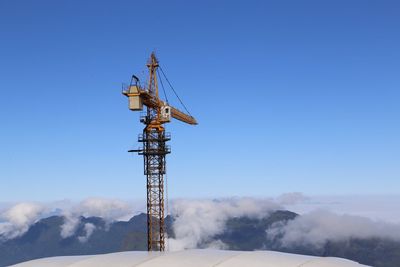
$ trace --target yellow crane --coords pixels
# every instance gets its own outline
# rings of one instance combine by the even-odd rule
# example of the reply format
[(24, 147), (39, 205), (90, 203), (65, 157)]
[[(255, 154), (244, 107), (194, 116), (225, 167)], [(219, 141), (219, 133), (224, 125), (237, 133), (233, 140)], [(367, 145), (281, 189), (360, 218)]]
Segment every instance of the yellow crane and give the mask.
[(146, 108), (146, 112), (140, 116), (140, 120), (145, 126), (142, 134), (139, 135), (138, 141), (143, 143), (143, 147), (136, 150), (129, 150), (129, 152), (137, 152), (144, 157), (144, 173), (147, 178), (147, 225), (148, 251), (165, 251), (165, 245), (164, 199), (164, 176), (166, 173), (166, 154), (170, 154), (170, 148), (165, 143), (171, 139), (170, 134), (166, 133), (163, 124), (170, 122), (172, 118), (176, 119), (185, 123), (193, 125), (197, 124), (196, 119), (190, 115), (183, 103), (181, 102), (187, 113), (183, 112), (176, 108), (171, 106), (159, 97), (158, 82), (158, 67), (170, 86), (175, 91), (169, 82), (156, 57), (153, 51), (147, 64), (149, 75), (147, 86), (142, 87), (137, 77), (133, 75), (130, 85), (123, 89), (123, 94), (129, 98), (129, 109), (133, 111), (142, 111), (144, 105)]

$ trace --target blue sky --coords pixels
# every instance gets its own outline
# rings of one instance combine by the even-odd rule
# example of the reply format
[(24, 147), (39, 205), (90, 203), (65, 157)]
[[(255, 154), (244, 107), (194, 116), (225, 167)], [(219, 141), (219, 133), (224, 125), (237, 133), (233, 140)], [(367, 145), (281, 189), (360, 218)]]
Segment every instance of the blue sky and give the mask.
[(125, 152), (138, 145), (136, 140), (143, 127), (138, 120), (139, 115), (127, 110), (127, 99), (121, 95), (121, 83), (128, 82), (132, 73), (144, 78), (145, 64), (151, 51), (156, 51), (164, 70), (193, 115), (198, 119), (199, 125), (194, 127), (175, 121), (167, 126), (172, 135), (172, 154), (168, 156), (169, 197), (271, 196), (294, 191), (310, 194), (398, 194), (400, 186), (400, 108), (398, 104), (400, 96), (400, 4), (396, 1), (211, 1), (136, 1), (15, 1), (0, 1), (0, 130), (0, 201), (31, 200), (79, 199), (91, 196), (103, 196), (130, 199), (145, 198), (145, 180), (141, 158)]

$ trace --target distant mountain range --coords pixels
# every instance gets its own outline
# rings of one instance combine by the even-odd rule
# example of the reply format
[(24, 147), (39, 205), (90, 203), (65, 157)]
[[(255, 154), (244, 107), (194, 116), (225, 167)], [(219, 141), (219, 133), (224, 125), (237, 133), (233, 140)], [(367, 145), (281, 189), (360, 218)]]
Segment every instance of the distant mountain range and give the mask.
[[(60, 234), (60, 229), (64, 222), (64, 218), (60, 216), (54, 216), (43, 219), (32, 225), (25, 234), (17, 238), (0, 242), (0, 266), (6, 266), (20, 262), (43, 257), (70, 255), (97, 254), (131, 250), (146, 250), (146, 214), (140, 214), (125, 222), (115, 222), (108, 224), (101, 218), (97, 217), (81, 218), (80, 222), (74, 235), (63, 239)], [(287, 211), (276, 211), (261, 219), (256, 219), (244, 217), (232, 218), (227, 221), (224, 232), (214, 237), (215, 240), (221, 240), (231, 250), (273, 250), (286, 252), (320, 256), (330, 256), (346, 258), (368, 265), (379, 267), (400, 267), (400, 242), (381, 239), (353, 239), (340, 242), (327, 242), (323, 247), (319, 248), (304, 245), (288, 248), (281, 246), (278, 239), (267, 239), (266, 230), (273, 224), (279, 222), (284, 223), (300, 215)], [(85, 227), (88, 223), (96, 227), (87, 240), (83, 242), (79, 239), (87, 233)], [(168, 236), (175, 237), (172, 228), (173, 218), (167, 216), (166, 221)]]

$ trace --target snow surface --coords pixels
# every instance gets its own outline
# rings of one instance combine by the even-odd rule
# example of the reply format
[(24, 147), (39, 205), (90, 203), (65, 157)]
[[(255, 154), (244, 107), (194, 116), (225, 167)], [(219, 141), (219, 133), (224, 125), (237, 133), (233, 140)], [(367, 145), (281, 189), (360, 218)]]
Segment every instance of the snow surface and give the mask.
[(249, 266), (254, 267), (361, 267), (365, 266), (349, 260), (331, 257), (319, 257), (300, 255), (269, 251), (234, 251), (212, 250), (202, 250), (187, 250), (175, 252), (167, 252), (163, 253), (157, 252), (151, 252), (135, 251), (106, 254), (81, 256), (68, 256), (44, 258), (13, 265), (15, 267), (116, 267), (131, 267), (135, 266), (146, 267), (189, 267), (210, 267), (214, 266), (223, 267), (245, 267)]

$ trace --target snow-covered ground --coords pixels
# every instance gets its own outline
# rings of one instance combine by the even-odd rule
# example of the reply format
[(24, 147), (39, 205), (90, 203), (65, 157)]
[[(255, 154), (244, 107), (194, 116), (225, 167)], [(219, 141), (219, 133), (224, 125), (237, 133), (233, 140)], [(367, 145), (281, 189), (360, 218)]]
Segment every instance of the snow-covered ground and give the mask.
[(325, 257), (327, 258), (284, 253), (268, 251), (254, 251), (250, 252), (236, 251), (206, 250), (184, 250), (186, 251), (159, 253), (160, 252), (123, 252), (99, 255), (85, 256), (72, 256), (56, 257), (40, 259), (14, 265), (14, 267), (98, 267), (131, 267), (135, 266), (148, 267), (213, 267), (213, 266), (224, 267), (297, 267), (366, 267), (355, 262), (339, 258)]

